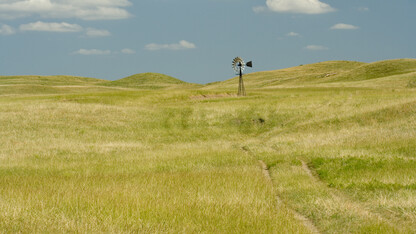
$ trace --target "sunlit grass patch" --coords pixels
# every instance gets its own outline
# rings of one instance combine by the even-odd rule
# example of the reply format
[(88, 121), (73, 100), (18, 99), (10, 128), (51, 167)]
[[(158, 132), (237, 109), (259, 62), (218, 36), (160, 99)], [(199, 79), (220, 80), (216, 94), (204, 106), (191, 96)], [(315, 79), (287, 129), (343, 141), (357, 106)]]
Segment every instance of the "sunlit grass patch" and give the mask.
[(327, 182), (329, 186), (344, 189), (354, 189), (371, 190), (384, 189), (388, 190), (409, 189), (416, 189), (416, 160), (399, 158), (374, 158), (370, 156), (360, 158), (352, 157), (334, 158), (330, 159), (324, 158), (316, 158), (312, 159), (311, 164), (316, 171), (320, 178)]

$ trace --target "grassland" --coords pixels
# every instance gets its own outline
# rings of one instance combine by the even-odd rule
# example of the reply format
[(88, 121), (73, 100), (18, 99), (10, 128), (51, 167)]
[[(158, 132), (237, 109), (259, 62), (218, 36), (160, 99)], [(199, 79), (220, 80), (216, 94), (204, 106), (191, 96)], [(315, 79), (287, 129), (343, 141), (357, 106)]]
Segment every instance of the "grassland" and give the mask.
[[(280, 70), (249, 74), (244, 78), (248, 96), (239, 98), (232, 95), (238, 89), (236, 79), (200, 86), (156, 74), (158, 80), (142, 74), (112, 82), (94, 79), (66, 77), (0, 77), (0, 233), (61, 232), (140, 232), (173, 233), (181, 232), (236, 233), (309, 233), (315, 230), (324, 233), (414, 233), (416, 225), (416, 60), (403, 59), (368, 63), (337, 61), (306, 65)], [(260, 160), (266, 164), (268, 171), (262, 171)]]

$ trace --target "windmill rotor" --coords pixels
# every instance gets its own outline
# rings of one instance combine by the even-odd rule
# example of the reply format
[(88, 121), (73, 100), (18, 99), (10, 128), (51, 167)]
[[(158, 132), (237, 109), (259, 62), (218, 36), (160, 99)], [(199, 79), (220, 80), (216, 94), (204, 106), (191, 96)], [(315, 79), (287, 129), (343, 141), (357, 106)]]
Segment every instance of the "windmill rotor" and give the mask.
[(234, 70), (237, 73), (235, 74), (239, 74), (240, 72), (240, 67), (243, 72), (245, 68), (245, 64), (242, 58), (238, 57), (237, 57), (233, 59), (232, 66)]

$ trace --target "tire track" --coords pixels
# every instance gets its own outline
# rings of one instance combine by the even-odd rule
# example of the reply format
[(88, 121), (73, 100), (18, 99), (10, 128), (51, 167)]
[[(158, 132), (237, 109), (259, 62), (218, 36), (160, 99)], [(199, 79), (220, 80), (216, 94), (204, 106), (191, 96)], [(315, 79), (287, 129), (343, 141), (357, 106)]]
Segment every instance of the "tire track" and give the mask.
[[(313, 222), (305, 216), (299, 213), (295, 210), (290, 208), (286, 205), (285, 206), (285, 208), (289, 210), (293, 214), (295, 219), (304, 225), (310, 232), (315, 234), (319, 234), (320, 232)], [(243, 146), (241, 149), (245, 152), (252, 156), (253, 158), (257, 160), (259, 164), (262, 171), (263, 175), (273, 188), (273, 182), (270, 173), (269, 168), (265, 162), (256, 158), (254, 154), (247, 146)], [(285, 204), (279, 195), (275, 193), (276, 199), (279, 204)]]
[[(354, 209), (356, 213), (362, 217), (367, 217), (387, 224), (391, 226), (391, 227), (395, 227), (394, 226), (390, 221), (385, 219), (381, 214), (372, 212), (366, 205), (357, 203), (352, 199), (348, 196), (342, 192), (336, 189), (329, 189), (330, 193), (336, 198), (350, 205), (350, 209)], [(314, 182), (319, 183), (323, 183), (317, 175), (312, 171), (308, 165), (304, 160), (300, 160), (301, 164), (302, 164), (302, 168)]]
[[(286, 205), (286, 208), (290, 210), (294, 215), (295, 219), (299, 221), (312, 233), (316, 234), (320, 233), (316, 226), (315, 226), (311, 220), (294, 210), (289, 208)], [(271, 178), (269, 169), (267, 165), (262, 160), (258, 160), (259, 163), (262, 170), (262, 172), (264, 176), (269, 183), (273, 184), (273, 182)], [(276, 199), (277, 199), (279, 203), (283, 204), (283, 202), (281, 198), (277, 195), (276, 194)]]

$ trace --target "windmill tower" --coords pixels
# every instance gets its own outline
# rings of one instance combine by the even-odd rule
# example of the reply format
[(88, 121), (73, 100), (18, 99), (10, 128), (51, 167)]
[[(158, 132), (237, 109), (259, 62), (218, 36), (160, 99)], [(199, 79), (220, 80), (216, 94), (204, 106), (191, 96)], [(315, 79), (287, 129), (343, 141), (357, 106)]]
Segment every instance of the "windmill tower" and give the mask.
[(239, 81), (238, 96), (246, 96), (246, 93), (243, 80), (243, 72), (246, 66), (248, 67), (252, 67), (252, 61), (245, 63), (244, 62), (240, 57), (235, 57), (232, 63), (232, 66), (234, 70), (239, 76)]

